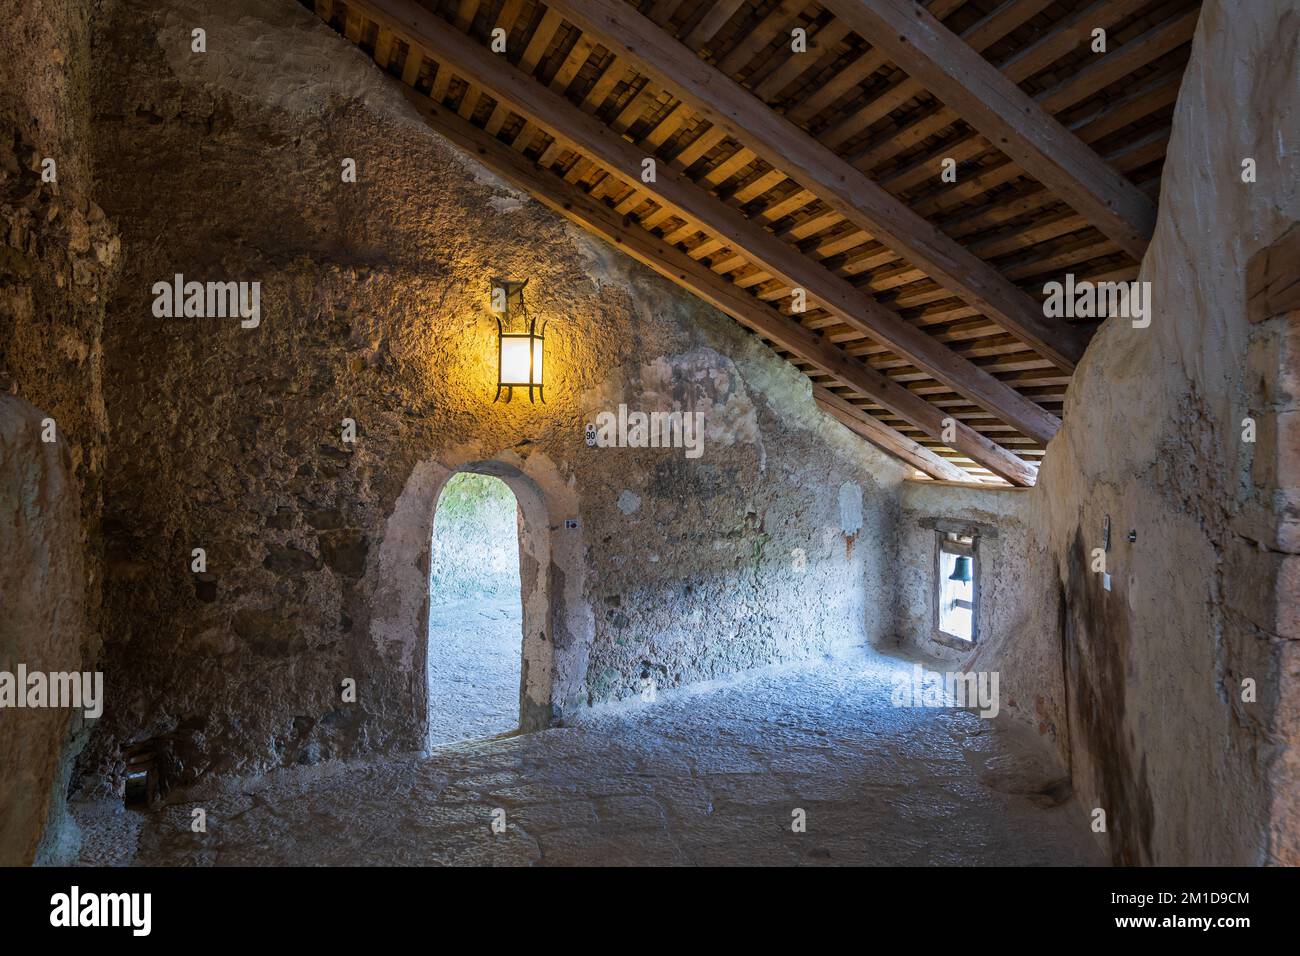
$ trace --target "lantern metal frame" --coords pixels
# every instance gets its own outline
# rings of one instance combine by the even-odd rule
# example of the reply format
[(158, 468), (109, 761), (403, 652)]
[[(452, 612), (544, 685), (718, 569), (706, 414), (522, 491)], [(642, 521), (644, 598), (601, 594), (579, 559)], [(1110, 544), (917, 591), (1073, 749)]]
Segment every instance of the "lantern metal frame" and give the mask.
[[(514, 387), (526, 387), (521, 383), (508, 383), (504, 381), (504, 343), (506, 339), (528, 339), (529, 379), (527, 386), (530, 404), (538, 399), (545, 405), (544, 389), (545, 341), (546, 320), (542, 322), (541, 332), (537, 331), (537, 319), (529, 317), (523, 292), (529, 280), (517, 281), (497, 278), (493, 280), (493, 289), (502, 289), (505, 294), (502, 313), (496, 316), (498, 331), (498, 363), (497, 388), (494, 403), (500, 400), (504, 390), (507, 404), (512, 400)], [(507, 331), (511, 316), (511, 300), (517, 296), (519, 311), (527, 321), (527, 331)], [(541, 344), (539, 358), (533, 342)]]

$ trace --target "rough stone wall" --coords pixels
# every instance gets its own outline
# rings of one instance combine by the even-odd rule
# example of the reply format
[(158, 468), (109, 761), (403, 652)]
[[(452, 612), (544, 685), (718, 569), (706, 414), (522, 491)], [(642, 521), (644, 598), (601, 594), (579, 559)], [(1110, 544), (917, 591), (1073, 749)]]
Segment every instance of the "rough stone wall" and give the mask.
[[(88, 93), (90, 52), (88, 3), (70, 1), (35, 4), (3, 0), (0, 11), (6, 25), (0, 48), (0, 391), (20, 395), (57, 422), (60, 439), (69, 451), (87, 522), (88, 546), (95, 549), (106, 424), (103, 397), (100, 342), (105, 288), (112, 281), (120, 244), (92, 196)], [(54, 160), (55, 182), (42, 181), (45, 159)]]
[[(1281, 693), (1279, 657), (1288, 636), (1277, 633), (1275, 585), (1282, 557), (1253, 525), (1252, 515), (1272, 494), (1249, 478), (1257, 445), (1242, 441), (1242, 419), (1269, 411), (1252, 407), (1245, 283), (1247, 261), (1300, 218), (1294, 160), (1297, 150), (1296, 82), (1300, 72), (1300, 9), (1287, 0), (1247, 3), (1205, 3), (1179, 98), (1163, 181), (1159, 223), (1140, 275), (1152, 284), (1154, 312), (1150, 328), (1109, 321), (1086, 354), (1069, 395), (1065, 428), (1053, 443), (1036, 497), (1042, 526), (1049, 528), (1067, 605), (1066, 648), (1074, 779), (1086, 805), (1107, 809), (1109, 849), (1117, 862), (1235, 864), (1260, 863), (1267, 857), (1267, 769), (1280, 744), (1270, 726)], [(1107, 514), (1112, 520), (1109, 593), (1087, 565)], [(1258, 703), (1242, 702), (1242, 681), (1249, 677), (1259, 685)], [(1256, 160), (1257, 182), (1242, 182), (1242, 160)]]
[[(16, 396), (6, 411), (6, 432), (0, 466), (7, 478), (0, 495), (3, 533), (15, 546), (4, 550), (5, 571), (0, 593), (0, 669), (13, 673), (18, 664), (58, 663), (76, 670), (93, 667), (97, 656), (102, 557), (100, 518), (106, 425), (101, 372), (101, 334), (105, 290), (113, 277), (120, 246), (111, 226), (94, 200), (89, 132), (89, 2), (0, 0), (0, 215), (0, 395)], [(0, 802), (14, 812), (0, 812), (0, 863), (62, 860), (67, 854), (62, 838), (63, 802), (71, 761), (84, 736), (81, 716), (16, 711), (3, 714), (3, 734), (24, 737), (22, 766), (8, 764), (0, 788)], [(55, 443), (40, 441), (46, 419), (53, 419)], [(18, 567), (19, 554), (39, 559), (31, 568)], [(68, 534), (75, 536), (77, 561), (69, 560)], [(23, 592), (37, 585), (47, 591), (39, 596)], [(56, 574), (40, 561), (58, 560)], [(47, 815), (55, 825), (43, 827)]]
[[(1033, 531), (1032, 492), (1023, 489), (964, 487), (938, 482), (906, 481), (902, 490), (898, 553), (898, 595), (896, 633), (906, 643), (966, 672), (995, 671), (999, 674), (1000, 713), (1031, 726), (1065, 762), (1069, 757), (1065, 736), (1060, 637), (1061, 595), (1050, 556)], [(970, 526), (978, 534), (978, 635), (973, 647), (960, 647), (935, 640), (935, 577), (936, 521)]]
[[(1075, 788), (1084, 806), (1107, 811), (1106, 843), (1114, 862), (1164, 865), (1297, 863), (1296, 754), (1295, 690), (1298, 682), (1294, 586), (1285, 574), (1295, 561), (1294, 500), (1279, 492), (1279, 462), (1295, 456), (1294, 376), (1284, 372), (1289, 340), (1278, 325), (1251, 326), (1247, 304), (1247, 264), (1300, 220), (1295, 170), (1300, 9), (1290, 0), (1230, 3), (1211, 0), (1204, 5), (1178, 103), (1163, 181), (1159, 221), (1139, 278), (1152, 284), (1153, 319), (1148, 329), (1114, 318), (1099, 329), (1069, 390), (1064, 427), (1051, 444), (1037, 485), (1005, 526), (1030, 528), (1021, 586), (1005, 600), (1019, 609), (1002, 624), (981, 666), (1007, 668), (1027, 655), (1048, 664), (1051, 647), (1059, 641), (1066, 675), (1067, 741)], [(1108, 591), (1091, 565), (1108, 515), (1111, 523)], [(1060, 592), (1061, 624), (1050, 627), (1050, 590)], [(1242, 441), (1245, 417), (1258, 419), (1258, 441)], [(1242, 161), (1255, 160), (1257, 181), (1242, 182)], [(1242, 700), (1246, 678), (1258, 686), (1257, 702)], [(1055, 669), (1043, 667), (1045, 687)]]
[[(148, 740), (167, 783), (184, 783), (204, 773), (241, 773), (371, 750), (415, 749), (422, 742), (423, 647), (433, 503), (446, 476), (465, 466), (507, 477), (531, 525), (523, 576), (545, 582), (550, 600), (531, 639), (543, 673), (526, 674), (526, 706), (550, 716), (639, 692), (645, 674), (660, 688), (880, 637), (892, 630), (894, 489), (907, 471), (817, 412), (803, 378), (735, 324), (502, 184), (429, 131), (375, 66), (291, 0), (237, 0), (214, 9), (192, 0), (106, 4), (98, 31), (95, 133), (104, 207), (121, 223), (128, 265), (111, 303), (106, 340), (112, 444), (108, 477), (108, 706), (83, 776), (92, 789), (121, 780), (121, 746)], [(491, 277), (529, 278), (529, 308), (549, 321), (546, 404), (494, 404), (495, 323), (487, 308)], [(648, 411), (678, 407), (706, 412), (704, 455), (688, 461), (682, 449), (588, 448), (583, 426), (621, 402)], [(236, 319), (155, 319), (151, 287), (177, 273), (194, 280), (261, 281), (261, 325), (245, 330)], [(192, 28), (206, 29), (208, 53), (191, 53)], [(356, 159), (358, 183), (341, 182), (342, 159)], [(339, 685), (356, 679), (358, 703), (341, 703)], [(342, 419), (357, 421), (357, 442), (341, 441)], [(206, 572), (191, 572), (193, 548), (206, 550)]]
[[(72, 484), (66, 446), (41, 440), (43, 414), (18, 397), (0, 394), (0, 555), (0, 608), (0, 670), (9, 675), (37, 672), (81, 672), (86, 616), (81, 521), (77, 490)], [(61, 831), (65, 820), (59, 783), (66, 789), (65, 743), (71, 723), (81, 724), (82, 713), (63, 708), (13, 709), (11, 700), (0, 712), (0, 766), (5, 770), (0, 792), (0, 865), (27, 864), (38, 858), (62, 860)]]

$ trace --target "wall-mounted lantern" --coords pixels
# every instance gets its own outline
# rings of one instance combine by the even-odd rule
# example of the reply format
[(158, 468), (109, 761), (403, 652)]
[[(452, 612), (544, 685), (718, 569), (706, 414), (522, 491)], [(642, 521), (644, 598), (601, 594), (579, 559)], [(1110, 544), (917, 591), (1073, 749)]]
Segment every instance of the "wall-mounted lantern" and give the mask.
[[(528, 316), (524, 298), (524, 289), (527, 283), (502, 279), (493, 279), (492, 308), (497, 313), (498, 335), (498, 369), (497, 392), (493, 402), (500, 400), (504, 389), (507, 403), (512, 397), (514, 387), (527, 387), (530, 402), (534, 401), (534, 391), (544, 404), (544, 345), (545, 321), (540, 332), (536, 329), (536, 320)], [(511, 330), (512, 316), (522, 316), (522, 330)]]

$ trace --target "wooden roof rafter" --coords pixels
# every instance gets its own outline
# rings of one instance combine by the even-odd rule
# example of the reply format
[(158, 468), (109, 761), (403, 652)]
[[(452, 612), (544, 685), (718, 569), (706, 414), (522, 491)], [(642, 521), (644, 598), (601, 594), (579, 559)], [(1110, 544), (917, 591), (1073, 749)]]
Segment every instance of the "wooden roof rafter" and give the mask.
[[(485, 0), (471, 5), (465, 0), (317, 0), (317, 13), (374, 55), (380, 66), (431, 98), (441, 119), (450, 111), (535, 173), (523, 188), (539, 198), (557, 180), (650, 237), (647, 247), (695, 270), (688, 285), (677, 268), (658, 270), (686, 286), (724, 282), (731, 292), (692, 290), (734, 316), (743, 301), (799, 330), (798, 349), (758, 333), (817, 384), (843, 390), (854, 411), (818, 404), (867, 438), (895, 433), (882, 447), (918, 468), (907, 441), (978, 479), (1033, 483), (1033, 466), (1055, 429), (1072, 363), (998, 312), (1019, 299), (1026, 319), (1042, 323), (1041, 283), (1068, 270), (1083, 278), (1133, 279), (1138, 264), (1068, 187), (1028, 173), (1018, 158), (970, 124), (979, 109), (952, 110), (942, 95), (843, 20), (835, 7), (865, 0), (584, 0)], [(1175, 90), (1198, 0), (1095, 0), (1085, 12), (1111, 29), (1111, 53), (1087, 56), (1084, 11), (1056, 0), (926, 0), (944, 41), (961, 43), (984, 64), (982, 80), (1014, 87), (1089, 158), (1128, 198), (1155, 199)], [(409, 14), (443, 36), (444, 50), (415, 42), (414, 68), (399, 55), (411, 39), (400, 23)], [(847, 385), (826, 369), (827, 349), (869, 375), (874, 394)], [(780, 112), (807, 111), (795, 148), (774, 149), (764, 136), (791, 126)], [(960, 181), (946, 184), (926, 164), (950, 149), (962, 156)], [(594, 8), (640, 30), (631, 44), (588, 19)], [(513, 19), (508, 55), (488, 54), (489, 30), (502, 19)], [(862, 141), (887, 159), (868, 175), (851, 165)], [(1082, 340), (1094, 322), (1054, 320), (1043, 330)], [(791, 55), (785, 35), (795, 25), (808, 29), (809, 53)], [(1005, 298), (990, 304), (962, 287), (982, 279)], [(795, 316), (788, 300), (796, 286), (808, 292), (808, 310)], [(640, 160), (658, 162), (658, 182), (640, 182)], [(856, 177), (852, 191), (824, 172), (826, 165)], [(966, 270), (929, 259), (936, 250), (957, 256)], [(960, 424), (960, 441), (944, 442), (943, 421)], [(817, 139), (839, 123), (839, 149)], [(921, 254), (892, 231), (904, 221)], [(879, 207), (853, 208), (864, 193)], [(887, 0), (907, 13), (912, 0)], [(740, 104), (743, 122), (726, 113)]]

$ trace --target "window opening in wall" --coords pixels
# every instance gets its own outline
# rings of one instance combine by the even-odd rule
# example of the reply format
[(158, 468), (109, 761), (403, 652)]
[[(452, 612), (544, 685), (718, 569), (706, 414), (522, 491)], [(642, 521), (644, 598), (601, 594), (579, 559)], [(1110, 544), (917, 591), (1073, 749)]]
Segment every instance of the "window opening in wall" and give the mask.
[(939, 532), (939, 539), (936, 581), (937, 589), (937, 626), (941, 635), (964, 642), (974, 642), (976, 635), (976, 616), (978, 585), (977, 576), (978, 571), (974, 536), (950, 532)]

